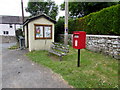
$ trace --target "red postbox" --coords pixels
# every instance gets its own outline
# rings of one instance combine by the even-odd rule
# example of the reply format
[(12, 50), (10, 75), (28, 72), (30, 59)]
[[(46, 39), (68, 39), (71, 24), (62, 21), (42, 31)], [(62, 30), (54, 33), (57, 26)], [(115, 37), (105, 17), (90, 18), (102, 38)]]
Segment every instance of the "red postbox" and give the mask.
[(73, 48), (77, 49), (81, 49), (86, 48), (86, 32), (82, 31), (74, 31), (73, 34)]

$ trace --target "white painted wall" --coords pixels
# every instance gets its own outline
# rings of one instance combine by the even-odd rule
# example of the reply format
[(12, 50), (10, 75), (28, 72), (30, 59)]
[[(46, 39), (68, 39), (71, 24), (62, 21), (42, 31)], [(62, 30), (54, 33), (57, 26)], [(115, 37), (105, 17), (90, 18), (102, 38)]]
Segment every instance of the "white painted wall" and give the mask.
[[(10, 28), (10, 24), (0, 24), (0, 35), (7, 36), (15, 36), (15, 27), (13, 23), (12, 26), (11, 24), (12, 28)], [(10, 33), (8, 35), (4, 35), (3, 31), (8, 31)], [(21, 28), (21, 25), (16, 25), (16, 29)]]
[(24, 26), (25, 34), (25, 47), (29, 46), (28, 45), (27, 40), (27, 26)]

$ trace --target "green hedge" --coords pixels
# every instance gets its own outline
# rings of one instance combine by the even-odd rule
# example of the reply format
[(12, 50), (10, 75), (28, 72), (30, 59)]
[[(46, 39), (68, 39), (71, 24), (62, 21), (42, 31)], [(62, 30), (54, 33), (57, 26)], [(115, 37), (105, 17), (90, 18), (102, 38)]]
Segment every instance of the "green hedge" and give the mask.
[(101, 34), (116, 35), (120, 35), (120, 4), (112, 6), (111, 7), (105, 8), (97, 12), (92, 13), (84, 17), (76, 19), (77, 20), (69, 20), (69, 33), (72, 33), (74, 31), (86, 31), (88, 35), (89, 34)]

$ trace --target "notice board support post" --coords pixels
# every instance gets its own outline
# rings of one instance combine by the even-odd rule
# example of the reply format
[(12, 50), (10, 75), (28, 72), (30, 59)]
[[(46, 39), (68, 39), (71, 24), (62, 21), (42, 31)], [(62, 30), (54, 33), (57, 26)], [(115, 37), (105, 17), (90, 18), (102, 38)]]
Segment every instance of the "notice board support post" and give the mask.
[(78, 49), (78, 62), (77, 66), (80, 67), (80, 49)]

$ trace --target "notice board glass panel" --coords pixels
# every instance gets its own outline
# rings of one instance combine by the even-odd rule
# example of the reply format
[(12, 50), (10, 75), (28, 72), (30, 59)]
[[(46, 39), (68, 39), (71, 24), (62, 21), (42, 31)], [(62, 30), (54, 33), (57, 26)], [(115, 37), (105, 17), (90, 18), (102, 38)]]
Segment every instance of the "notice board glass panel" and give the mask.
[(43, 38), (43, 26), (36, 26), (36, 38)]
[(47, 26), (45, 26), (44, 29), (44, 37), (46, 38), (50, 38), (51, 36), (51, 27)]
[(41, 25), (38, 24), (33, 25), (35, 26), (35, 39), (52, 39), (52, 25), (48, 25), (40, 24)]

